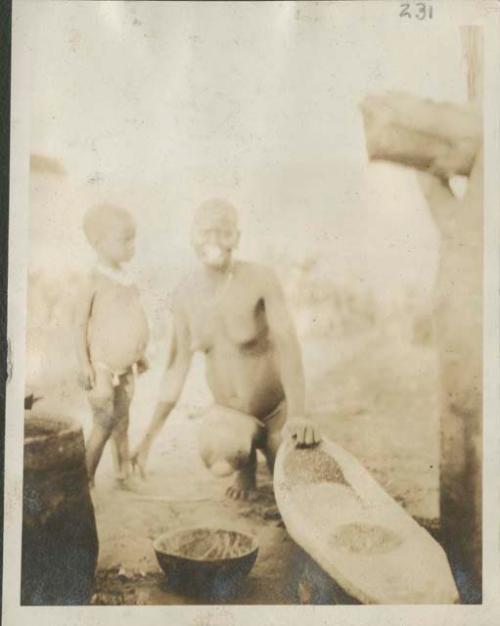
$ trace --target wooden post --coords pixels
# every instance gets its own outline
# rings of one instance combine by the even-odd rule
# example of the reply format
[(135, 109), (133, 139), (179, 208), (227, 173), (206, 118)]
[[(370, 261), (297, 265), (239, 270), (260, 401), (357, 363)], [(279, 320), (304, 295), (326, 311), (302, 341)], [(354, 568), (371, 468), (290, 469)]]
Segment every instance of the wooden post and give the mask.
[[(482, 443), (483, 219), (483, 171), (481, 105), (482, 95), (482, 43), (480, 27), (464, 27), (461, 33), (465, 58), (467, 63), (468, 107), (463, 107), (462, 116), (455, 107), (445, 126), (436, 129), (435, 114), (441, 110), (428, 101), (401, 95), (367, 99), (362, 106), (364, 116), (368, 153), (371, 159), (383, 159), (397, 162), (420, 170), (417, 175), (440, 235), (440, 261), (435, 289), (434, 320), (442, 383), (441, 406), (440, 509), (442, 541), (447, 551), (463, 603), (479, 603), (482, 597)], [(462, 199), (455, 197), (450, 188), (448, 180), (455, 173), (469, 176), (466, 194)]]
[(441, 254), (436, 291), (434, 315), (442, 381), (441, 414), (440, 511), (442, 537), (464, 602), (473, 603), (481, 601), (481, 500), (482, 366), (482, 251), (482, 156), (478, 155), (466, 196), (461, 203), (457, 201), (441, 182), (427, 187), (427, 198), (441, 232)]
[(476, 26), (462, 26), (461, 30), (461, 34), (464, 57), (467, 65), (467, 80), (468, 98), (470, 102), (480, 105), (482, 105), (484, 84), (483, 59), (483, 41), (480, 27)]
[[(441, 230), (441, 262), (437, 287), (436, 322), (443, 383), (441, 427), (440, 503), (443, 540), (456, 575), (463, 601), (473, 603), (481, 601), (482, 571), (482, 343), (483, 206), (483, 177), (482, 154), (480, 150), (468, 184), (467, 194), (461, 204), (449, 198), (449, 207), (458, 208), (455, 218), (449, 214)], [(482, 92), (482, 80), (481, 33), (479, 27), (466, 27), (461, 31), (467, 65), (467, 78), (469, 101), (480, 106)], [(430, 200), (431, 209), (442, 215), (446, 208), (437, 206), (435, 198)]]

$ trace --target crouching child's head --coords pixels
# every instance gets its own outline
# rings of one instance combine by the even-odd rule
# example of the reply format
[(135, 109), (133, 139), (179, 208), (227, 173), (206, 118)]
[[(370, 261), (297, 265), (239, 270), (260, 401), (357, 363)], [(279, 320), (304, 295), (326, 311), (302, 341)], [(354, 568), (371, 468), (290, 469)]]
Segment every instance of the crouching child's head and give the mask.
[(217, 477), (224, 477), (244, 468), (248, 464), (251, 454), (254, 441), (258, 434), (260, 428), (256, 420), (251, 416), (226, 408), (214, 406), (212, 410), (203, 419), (199, 427), (198, 436), (199, 449), (200, 455), (206, 467)]

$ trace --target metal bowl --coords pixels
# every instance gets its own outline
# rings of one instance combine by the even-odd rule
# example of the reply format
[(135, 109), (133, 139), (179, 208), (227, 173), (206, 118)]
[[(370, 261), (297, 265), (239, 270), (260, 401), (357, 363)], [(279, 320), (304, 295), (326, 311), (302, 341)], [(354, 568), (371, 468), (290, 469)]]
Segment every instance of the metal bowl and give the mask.
[(165, 574), (170, 587), (186, 595), (215, 599), (229, 598), (236, 592), (239, 584), (246, 578), (256, 561), (258, 550), (257, 542), (253, 536), (239, 531), (207, 528), (194, 528), (164, 534), (158, 537), (153, 544), (158, 562)]

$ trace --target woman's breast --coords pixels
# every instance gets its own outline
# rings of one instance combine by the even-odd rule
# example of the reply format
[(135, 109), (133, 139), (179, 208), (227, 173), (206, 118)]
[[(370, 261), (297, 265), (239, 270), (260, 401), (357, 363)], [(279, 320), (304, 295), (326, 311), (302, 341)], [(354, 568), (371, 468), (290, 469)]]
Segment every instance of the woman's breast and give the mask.
[(260, 301), (253, 306), (249, 304), (248, 306), (239, 308), (235, 307), (223, 316), (221, 321), (223, 334), (226, 342), (238, 350), (246, 353), (259, 355), (272, 349), (268, 327), (263, 304)]

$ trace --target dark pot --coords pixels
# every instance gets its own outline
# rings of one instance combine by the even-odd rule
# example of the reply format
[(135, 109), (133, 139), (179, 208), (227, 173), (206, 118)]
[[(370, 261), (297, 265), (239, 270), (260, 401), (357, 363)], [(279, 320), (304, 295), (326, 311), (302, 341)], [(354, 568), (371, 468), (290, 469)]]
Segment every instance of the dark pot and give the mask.
[(23, 508), (21, 605), (82, 605), (89, 604), (93, 591), (98, 551), (98, 541), (94, 511), (89, 491), (83, 434), (80, 427), (68, 419), (37, 417), (25, 417)]

